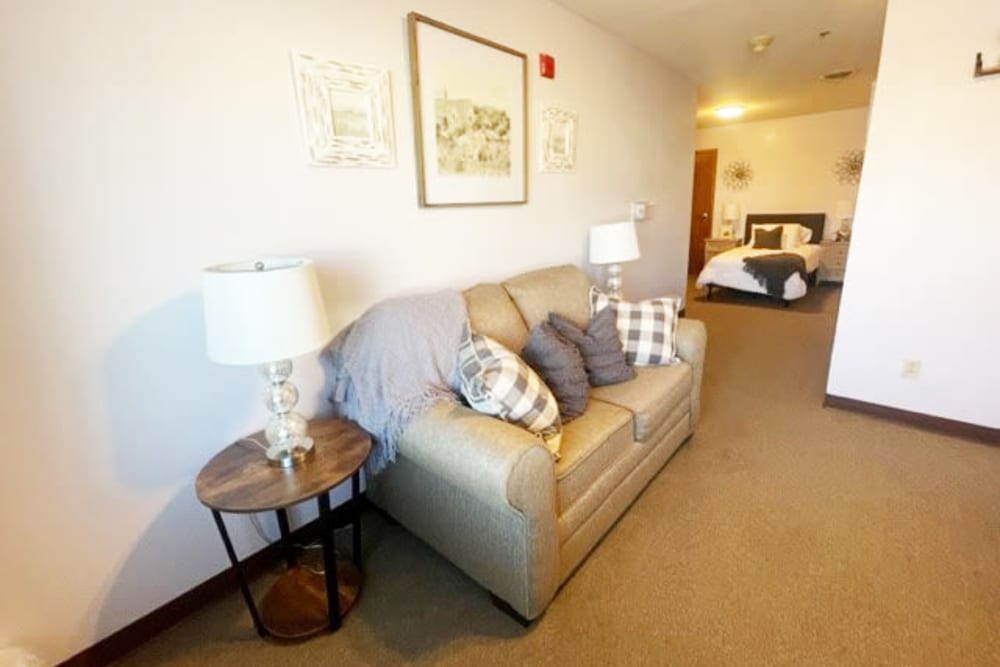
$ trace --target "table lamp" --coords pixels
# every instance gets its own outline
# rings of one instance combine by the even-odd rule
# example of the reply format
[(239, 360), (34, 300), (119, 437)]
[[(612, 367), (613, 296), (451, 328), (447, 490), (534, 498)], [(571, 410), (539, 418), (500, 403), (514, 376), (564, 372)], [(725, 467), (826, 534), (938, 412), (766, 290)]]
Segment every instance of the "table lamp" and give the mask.
[(850, 236), (850, 226), (849, 221), (853, 214), (853, 210), (852, 203), (847, 200), (837, 200), (835, 210), (835, 217), (840, 223), (836, 236), (836, 240), (847, 240)]
[(607, 291), (610, 297), (622, 298), (622, 270), (621, 263), (638, 259), (640, 255), (635, 225), (632, 221), (601, 224), (591, 227), (589, 239), (589, 260), (591, 264), (608, 264)]
[(724, 238), (733, 238), (734, 224), (740, 217), (740, 212), (737, 204), (730, 202), (723, 205), (722, 215), (723, 223), (721, 230), (721, 236)]
[(291, 358), (319, 349), (331, 339), (332, 335), (325, 311), (313, 263), (307, 259), (264, 259), (255, 261), (221, 264), (203, 270), (203, 290), (207, 356), (217, 363), (237, 365), (259, 365), (268, 385), (264, 401), (272, 414), (264, 432), (267, 441), (266, 456), (270, 464), (284, 468), (291, 468), (304, 462), (313, 453), (313, 440), (307, 436), (307, 420), (294, 410), (298, 397), (298, 389), (289, 381), (292, 371)]

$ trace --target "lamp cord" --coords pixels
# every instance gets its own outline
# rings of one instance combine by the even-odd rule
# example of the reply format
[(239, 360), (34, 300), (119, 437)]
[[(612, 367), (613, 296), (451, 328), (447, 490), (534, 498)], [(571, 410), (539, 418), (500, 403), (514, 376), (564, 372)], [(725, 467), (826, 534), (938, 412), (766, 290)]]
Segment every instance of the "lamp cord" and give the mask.
[(249, 442), (266, 451), (268, 448), (267, 446), (255, 438), (249, 437), (244, 437), (237, 440), (235, 444), (239, 444), (245, 442)]
[[(275, 545), (280, 539), (269, 537), (260, 522), (259, 515), (252, 512), (249, 516), (251, 523), (259, 537), (266, 545)], [(308, 549), (321, 549), (322, 546), (317, 539), (307, 543), (292, 543), (291, 548)], [(255, 438), (249, 437), (244, 437), (237, 440), (236, 445), (245, 442), (250, 443), (266, 451), (268, 447)], [(319, 574), (323, 574), (322, 568), (309, 568)]]

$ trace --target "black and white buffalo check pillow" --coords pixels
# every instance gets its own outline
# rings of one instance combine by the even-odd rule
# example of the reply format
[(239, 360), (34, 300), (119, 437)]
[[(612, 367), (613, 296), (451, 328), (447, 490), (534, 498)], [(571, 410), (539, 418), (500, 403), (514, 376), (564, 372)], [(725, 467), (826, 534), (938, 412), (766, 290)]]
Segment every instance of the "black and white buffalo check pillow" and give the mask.
[(611, 308), (616, 314), (616, 327), (626, 355), (626, 361), (629, 365), (640, 366), (670, 365), (679, 361), (676, 352), (676, 336), (677, 320), (681, 302), (680, 297), (664, 297), (633, 303), (606, 295), (595, 287), (591, 287), (590, 295), (591, 317), (605, 308)]
[(463, 395), (473, 409), (521, 426), (541, 437), (552, 454), (558, 458), (561, 429), (561, 423), (557, 401), (554, 395), (537, 374), (520, 357), (489, 337), (473, 333), (467, 327), (459, 347), (460, 388)]

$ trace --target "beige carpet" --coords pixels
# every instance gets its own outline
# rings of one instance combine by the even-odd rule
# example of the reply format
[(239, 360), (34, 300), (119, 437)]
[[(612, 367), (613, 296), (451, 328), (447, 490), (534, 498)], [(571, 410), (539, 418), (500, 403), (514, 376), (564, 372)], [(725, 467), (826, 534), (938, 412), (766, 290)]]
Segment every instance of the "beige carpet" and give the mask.
[(388, 665), (404, 663), (457, 665), (864, 664), (951, 665), (1000, 664), (1000, 450), (821, 406), (837, 301), (836, 290), (822, 301), (829, 307), (820, 313), (689, 299), (689, 316), (706, 320), (710, 334), (702, 421), (694, 438), (680, 450), (564, 588), (539, 622), (525, 630), (492, 606), (486, 592), (404, 530), (366, 516), (367, 587), (360, 604), (340, 632), (295, 645), (276, 645), (256, 639), (240, 598), (234, 594), (151, 641), (123, 665)]

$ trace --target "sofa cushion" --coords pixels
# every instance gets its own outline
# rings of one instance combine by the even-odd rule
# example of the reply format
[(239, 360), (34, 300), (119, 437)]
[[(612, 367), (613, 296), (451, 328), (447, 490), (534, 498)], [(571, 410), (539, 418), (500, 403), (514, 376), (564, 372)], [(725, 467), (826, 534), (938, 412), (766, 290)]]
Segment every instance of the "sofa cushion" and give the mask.
[(625, 354), (620, 341), (615, 323), (615, 314), (609, 310), (600, 312), (593, 318), (584, 331), (577, 327), (573, 323), (556, 313), (550, 314), (550, 322), (559, 334), (577, 346), (582, 356), (590, 385), (597, 386), (612, 384), (632, 379), (635, 375), (634, 369), (627, 365)]
[(521, 426), (541, 437), (554, 456), (559, 456), (561, 423), (556, 398), (536, 373), (518, 356), (491, 338), (467, 331), (459, 347), (460, 385), (462, 395), (473, 409)]
[(488, 283), (480, 283), (464, 291), (463, 295), (465, 299), (470, 323), (473, 331), (493, 338), (510, 350), (521, 350), (527, 342), (529, 333), (517, 308), (506, 291), (500, 284)]
[(590, 318), (588, 295), (591, 284), (586, 274), (576, 266), (564, 265), (520, 274), (502, 283), (504, 287), (516, 305), (529, 329), (546, 320), (551, 312), (558, 312), (581, 328), (585, 328)]
[(632, 443), (632, 414), (627, 410), (606, 402), (591, 400), (582, 416), (564, 426), (559, 460), (555, 468), (560, 512), (565, 511), (591, 487), (593, 483), (627, 452)]
[(527, 343), (521, 353), (522, 359), (537, 372), (556, 397), (563, 424), (567, 423), (583, 413), (587, 405), (590, 389), (587, 372), (580, 351), (574, 343), (561, 336), (551, 324), (543, 322), (532, 329)]
[(634, 415), (634, 437), (636, 441), (643, 442), (647, 440), (676, 408), (680, 402), (689, 399), (692, 388), (693, 375), (692, 366), (684, 361), (670, 366), (660, 366), (636, 368), (637, 376), (631, 381), (592, 389), (592, 397), (628, 410)]
[(596, 314), (608, 309), (615, 313), (617, 328), (629, 365), (642, 366), (668, 365), (678, 362), (676, 354), (676, 331), (681, 297), (663, 297), (632, 303), (619, 298), (606, 295), (593, 286), (590, 292), (591, 313)]

